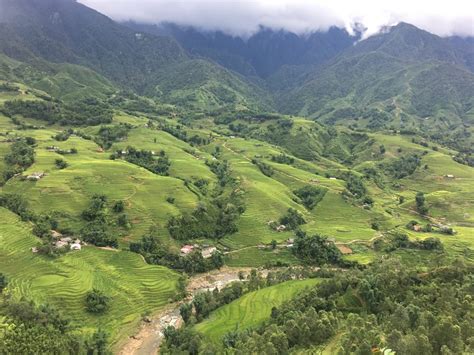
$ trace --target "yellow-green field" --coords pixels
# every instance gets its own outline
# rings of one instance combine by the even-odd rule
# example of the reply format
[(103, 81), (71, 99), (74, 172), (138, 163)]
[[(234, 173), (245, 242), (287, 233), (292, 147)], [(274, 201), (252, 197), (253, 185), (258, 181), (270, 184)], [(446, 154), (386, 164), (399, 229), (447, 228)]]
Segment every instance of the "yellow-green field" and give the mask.
[[(93, 332), (99, 326), (110, 332), (112, 345), (126, 335), (133, 332), (143, 313), (156, 311), (173, 299), (178, 274), (164, 267), (147, 265), (139, 255), (130, 252), (105, 250), (94, 247), (85, 247), (80, 251), (76, 251), (55, 259), (41, 256), (32, 252), (31, 248), (36, 246), (39, 240), (31, 234), (30, 225), (20, 221), (18, 217), (0, 207), (0, 260), (1, 270), (9, 279), (8, 292), (14, 297), (25, 297), (39, 303), (48, 303), (56, 307), (72, 320), (74, 326), (85, 332)], [(102, 315), (92, 315), (86, 312), (84, 301), (85, 294), (93, 288), (101, 290), (111, 298), (110, 310)]]
[(293, 280), (251, 292), (211, 313), (207, 319), (195, 326), (196, 330), (214, 342), (219, 343), (221, 339), (227, 332), (239, 330), (239, 331), (257, 326), (269, 318), (271, 313), (271, 309), (280, 305), (285, 301), (290, 299), (296, 294), (309, 287), (316, 285), (320, 281), (317, 279), (308, 279), (306, 280)]

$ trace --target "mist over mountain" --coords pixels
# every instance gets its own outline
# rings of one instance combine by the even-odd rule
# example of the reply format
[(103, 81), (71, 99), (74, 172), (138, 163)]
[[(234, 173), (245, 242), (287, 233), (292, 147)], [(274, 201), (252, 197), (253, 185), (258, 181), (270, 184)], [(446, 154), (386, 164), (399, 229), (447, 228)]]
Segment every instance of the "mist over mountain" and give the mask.
[(346, 30), (335, 27), (331, 27), (328, 31), (313, 32), (308, 34), (302, 35), (282, 30), (277, 31), (267, 28), (261, 27), (259, 31), (248, 38), (244, 38), (237, 36), (232, 36), (220, 31), (212, 32), (204, 32), (192, 27), (182, 27), (175, 24), (149, 25), (129, 22), (125, 25), (138, 31), (160, 35), (167, 35), (174, 38), (192, 55), (209, 58), (228, 68), (248, 76), (255, 75), (265, 79), (286, 65), (299, 65), (316, 66), (326, 61), (352, 45), (359, 39), (360, 35), (354, 36), (349, 34)]
[(379, 127), (396, 122), (397, 126), (418, 125), (427, 117), (431, 117), (437, 122), (470, 122), (472, 116), (473, 50), (473, 39), (460, 37), (442, 38), (409, 24), (403, 23), (383, 29), (381, 33), (361, 40), (362, 33), (351, 34), (342, 28), (332, 27), (327, 30), (301, 34), (261, 27), (259, 31), (247, 38), (229, 35), (221, 31), (203, 31), (192, 27), (173, 24), (150, 25), (131, 22), (120, 24), (78, 2), (70, 0), (1, 0), (2, 14), (0, 26), (0, 51), (10, 58), (26, 62), (38, 68), (48, 63), (68, 63), (84, 66), (100, 74), (122, 88), (131, 89), (164, 102), (200, 110), (212, 110), (230, 105), (304, 115), (332, 123), (355, 124), (372, 120), (363, 118), (373, 112), (384, 111), (384, 122), (371, 123)]

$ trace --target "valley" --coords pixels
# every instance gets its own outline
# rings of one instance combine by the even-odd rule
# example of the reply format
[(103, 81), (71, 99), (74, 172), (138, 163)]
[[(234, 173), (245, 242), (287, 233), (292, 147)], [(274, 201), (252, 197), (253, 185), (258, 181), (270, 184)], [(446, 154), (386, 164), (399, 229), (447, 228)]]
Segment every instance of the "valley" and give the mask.
[(262, 28), (247, 38), (172, 24), (119, 23), (73, 0), (0, 0), (0, 337), (0, 346), (6, 353), (135, 354), (211, 354), (383, 354), (387, 347), (400, 354), (459, 354), (473, 351), (472, 275), (474, 258), (474, 170), (473, 157), (474, 79), (470, 38), (441, 37), (403, 22), (365, 38), (362, 32), (333, 27), (305, 35)]

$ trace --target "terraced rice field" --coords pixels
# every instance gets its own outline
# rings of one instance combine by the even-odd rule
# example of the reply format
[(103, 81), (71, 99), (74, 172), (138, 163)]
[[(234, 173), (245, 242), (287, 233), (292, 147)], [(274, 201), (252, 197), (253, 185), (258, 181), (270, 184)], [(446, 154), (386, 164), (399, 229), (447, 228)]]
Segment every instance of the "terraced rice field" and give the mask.
[[(49, 303), (64, 311), (67, 317), (84, 332), (91, 332), (100, 326), (110, 332), (112, 344), (118, 341), (122, 335), (126, 334), (134, 328), (140, 319), (141, 314), (147, 311), (155, 311), (166, 305), (173, 298), (178, 274), (164, 267), (148, 265), (136, 254), (129, 252), (104, 250), (93, 247), (85, 247), (80, 251), (71, 252), (56, 259), (44, 257), (31, 252), (31, 248), (37, 245), (38, 241), (30, 232), (29, 225), (21, 221), (12, 213), (0, 207), (0, 259), (1, 271), (11, 280), (7, 291), (15, 297), (26, 297), (38, 303)], [(85, 311), (84, 300), (85, 294), (93, 288), (98, 288), (112, 298), (110, 310), (102, 316), (92, 315)]]
[(316, 285), (321, 280), (315, 279), (308, 279), (306, 280), (297, 280), (289, 281), (273, 286), (254, 291), (247, 294), (225, 306), (221, 307), (212, 313), (209, 318), (195, 326), (196, 330), (213, 341), (218, 343), (225, 334), (230, 331), (246, 329), (257, 326), (270, 317), (271, 309), (281, 304), (306, 288)]

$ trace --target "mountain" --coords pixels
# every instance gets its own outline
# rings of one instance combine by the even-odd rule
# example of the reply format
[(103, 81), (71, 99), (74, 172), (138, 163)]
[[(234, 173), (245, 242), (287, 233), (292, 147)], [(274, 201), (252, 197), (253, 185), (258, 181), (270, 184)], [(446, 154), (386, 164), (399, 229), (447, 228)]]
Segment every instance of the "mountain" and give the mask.
[(0, 6), (2, 11), (0, 39), (0, 50), (5, 54), (19, 60), (30, 61), (32, 56), (56, 63), (67, 62), (86, 66), (121, 84), (127, 84), (139, 90), (146, 86), (149, 73), (169, 64), (186, 60), (186, 54), (175, 41), (168, 37), (146, 36), (138, 36), (131, 30), (114, 22), (105, 16), (72, 0), (0, 0)]
[(335, 122), (365, 126), (371, 128), (386, 127), (392, 125), (400, 127), (418, 126), (426, 123), (433, 126), (446, 128), (452, 125), (471, 124), (474, 116), (474, 73), (470, 70), (468, 56), (460, 50), (463, 46), (453, 46), (452, 40), (444, 39), (410, 25), (402, 23), (389, 29), (385, 32), (362, 41), (349, 48), (322, 67), (318, 68), (306, 77), (301, 86), (289, 92), (285, 92), (277, 101), (281, 111), (309, 116), (331, 123)]
[(243, 38), (229, 35), (219, 31), (204, 31), (191, 27), (185, 27), (170, 23), (158, 25), (151, 25), (129, 22), (125, 24), (136, 30), (158, 35), (168, 35), (175, 39), (192, 55), (211, 59), (225, 67), (246, 76), (257, 76), (266, 79), (284, 66), (304, 65), (313, 67), (325, 62), (353, 44), (359, 38), (350, 35), (346, 30), (334, 27), (325, 32), (317, 32), (301, 35), (282, 30), (274, 30), (262, 27), (259, 31), (248, 38)]
[[(73, 0), (0, 0), (0, 52), (11, 58), (27, 64), (39, 70), (50, 69), (56, 64), (68, 63), (88, 68), (105, 77), (119, 87), (132, 89), (141, 94), (155, 92), (158, 85), (164, 85), (168, 78), (167, 74), (179, 69), (181, 74), (191, 78), (195, 69), (184, 49), (172, 37), (140, 33), (117, 23), (105, 16)], [(188, 86), (198, 86), (204, 81), (212, 81), (215, 91), (231, 91), (222, 102), (217, 99), (219, 106), (233, 104), (255, 106), (261, 108), (266, 106), (257, 102), (260, 94), (255, 91), (255, 85), (244, 78), (239, 77), (212, 62), (208, 62), (203, 66), (210, 71), (203, 71), (199, 82), (184, 82), (182, 87), (172, 86), (177, 90), (186, 90)], [(229, 81), (238, 83), (238, 85), (228, 85)], [(216, 71), (223, 75), (215, 75)], [(159, 96), (163, 99), (169, 96)], [(189, 70), (188, 74), (182, 70)], [(167, 70), (168, 66), (174, 69)]]

